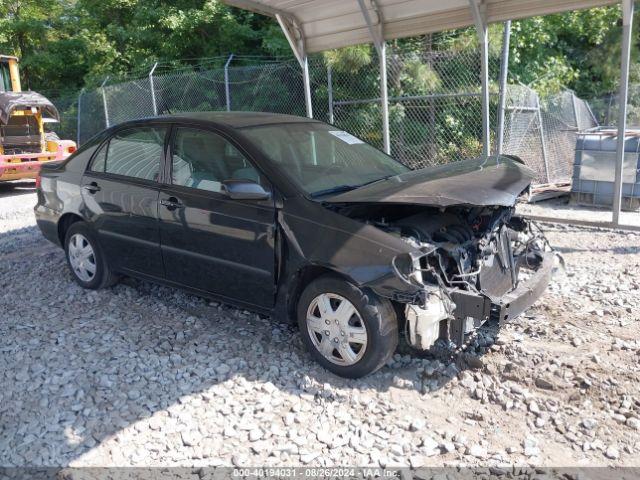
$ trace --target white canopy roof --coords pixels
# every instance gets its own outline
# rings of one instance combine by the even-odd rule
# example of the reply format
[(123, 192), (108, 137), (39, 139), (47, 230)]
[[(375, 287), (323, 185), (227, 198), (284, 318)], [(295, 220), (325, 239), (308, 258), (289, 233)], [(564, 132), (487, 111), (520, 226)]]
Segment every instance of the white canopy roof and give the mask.
[[(279, 14), (294, 21), (301, 30), (304, 38), (306, 52), (310, 53), (359, 44), (370, 43), (372, 38), (358, 0), (224, 0), (227, 4), (271, 16)], [(375, 0), (365, 0), (372, 22), (381, 25), (384, 39), (388, 40), (474, 25), (474, 20), (469, 0)], [(617, 0), (486, 0), (479, 5), (484, 11), (486, 23), (490, 23), (619, 3)]]

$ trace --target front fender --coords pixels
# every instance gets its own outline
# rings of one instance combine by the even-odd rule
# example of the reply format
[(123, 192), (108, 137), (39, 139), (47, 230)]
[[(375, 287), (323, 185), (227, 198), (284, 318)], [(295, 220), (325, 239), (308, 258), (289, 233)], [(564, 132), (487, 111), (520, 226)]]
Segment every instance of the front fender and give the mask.
[(419, 252), (406, 242), (375, 227), (341, 215), (306, 199), (297, 198), (286, 203), (278, 218), (279, 225), (289, 246), (288, 261), (299, 267), (307, 265), (316, 265), (339, 273), (360, 287), (368, 287), (381, 296), (393, 298), (415, 295), (422, 289), (418, 286), (408, 284), (395, 273), (393, 265), (394, 258), (399, 255)]

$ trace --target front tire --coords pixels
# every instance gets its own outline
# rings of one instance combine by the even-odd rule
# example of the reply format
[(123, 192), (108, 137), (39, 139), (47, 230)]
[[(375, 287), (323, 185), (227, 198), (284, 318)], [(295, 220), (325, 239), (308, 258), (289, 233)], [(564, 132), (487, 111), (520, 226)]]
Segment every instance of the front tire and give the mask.
[(359, 378), (374, 372), (383, 366), (393, 354), (398, 344), (398, 323), (395, 311), (389, 300), (379, 297), (372, 292), (363, 290), (337, 276), (325, 275), (311, 282), (301, 294), (297, 307), (298, 322), (303, 340), (312, 357), (325, 368), (340, 376), (350, 378)]
[(64, 246), (68, 265), (74, 279), (80, 286), (86, 289), (101, 289), (112, 285), (117, 281), (117, 277), (113, 274), (107, 263), (106, 259), (94, 234), (90, 227), (84, 222), (76, 222), (71, 225), (66, 233)]

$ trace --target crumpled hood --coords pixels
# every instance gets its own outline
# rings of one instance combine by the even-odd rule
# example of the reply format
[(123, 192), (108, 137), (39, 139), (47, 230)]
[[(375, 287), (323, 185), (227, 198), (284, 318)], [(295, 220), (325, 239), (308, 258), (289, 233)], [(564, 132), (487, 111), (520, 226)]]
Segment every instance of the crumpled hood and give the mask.
[(492, 156), (485, 159), (481, 158), (412, 171), (327, 198), (326, 201), (332, 203), (373, 203), (414, 204), (444, 207), (456, 205), (496, 206), (513, 206), (517, 198), (529, 185), (535, 176), (534, 172), (523, 164), (517, 157), (507, 156)]
[(45, 97), (37, 92), (28, 91), (22, 92), (0, 92), (0, 124), (7, 124), (9, 117), (14, 110), (29, 109), (33, 107), (40, 108), (43, 113), (58, 121), (60, 119), (58, 111), (54, 105)]

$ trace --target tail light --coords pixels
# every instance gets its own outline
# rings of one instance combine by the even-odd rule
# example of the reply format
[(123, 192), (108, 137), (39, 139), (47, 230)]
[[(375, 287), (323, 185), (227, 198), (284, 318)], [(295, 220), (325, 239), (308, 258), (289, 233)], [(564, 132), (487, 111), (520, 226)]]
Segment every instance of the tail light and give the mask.
[(69, 146), (68, 149), (68, 153), (70, 154), (74, 153), (77, 149), (75, 146)]
[(38, 172), (35, 179), (35, 185), (38, 190), (41, 188), (41, 174), (39, 170)]

